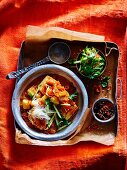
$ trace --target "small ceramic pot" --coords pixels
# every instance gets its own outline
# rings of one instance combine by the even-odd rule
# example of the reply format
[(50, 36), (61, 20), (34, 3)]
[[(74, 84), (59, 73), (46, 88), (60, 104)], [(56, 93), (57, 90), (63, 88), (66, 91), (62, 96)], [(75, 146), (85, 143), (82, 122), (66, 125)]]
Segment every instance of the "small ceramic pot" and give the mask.
[[(104, 123), (106, 123), (112, 121), (115, 117), (115, 104), (110, 99), (106, 98), (101, 98), (97, 100), (93, 103), (92, 110), (93, 117), (99, 122)], [(102, 115), (105, 117), (100, 118), (102, 117), (99, 117)], [(110, 116), (108, 115), (110, 112), (111, 114)], [(104, 118), (107, 116), (107, 117), (105, 120)], [(99, 113), (101, 115), (99, 116), (98, 113)]]

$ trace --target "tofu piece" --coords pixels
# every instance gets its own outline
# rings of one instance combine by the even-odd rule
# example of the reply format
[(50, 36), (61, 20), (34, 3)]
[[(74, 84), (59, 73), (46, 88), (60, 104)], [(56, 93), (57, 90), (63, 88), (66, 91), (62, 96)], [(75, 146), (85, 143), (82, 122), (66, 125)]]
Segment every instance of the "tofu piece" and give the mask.
[(31, 105), (31, 101), (27, 99), (23, 99), (22, 104), (23, 109), (30, 109)]
[(33, 86), (31, 87), (27, 90), (28, 94), (31, 98), (35, 95), (36, 91), (35, 87)]
[(59, 103), (59, 101), (57, 97), (55, 96), (54, 96), (50, 98), (50, 101), (56, 105), (60, 104)]

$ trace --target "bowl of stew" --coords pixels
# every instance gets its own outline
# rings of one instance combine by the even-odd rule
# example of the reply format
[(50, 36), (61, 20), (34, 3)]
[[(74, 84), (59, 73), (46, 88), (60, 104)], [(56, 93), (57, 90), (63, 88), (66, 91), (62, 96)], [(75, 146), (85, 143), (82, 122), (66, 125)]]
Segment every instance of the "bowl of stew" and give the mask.
[(13, 93), (12, 102), (12, 109), (15, 120), (22, 130), (30, 136), (37, 139), (48, 141), (52, 141), (56, 140), (63, 139), (71, 135), (76, 129), (80, 123), (83, 117), (88, 106), (88, 97), (86, 89), (84, 85), (80, 79), (70, 70), (62, 66), (54, 64), (48, 64), (36, 67), (28, 72), (20, 79), (15, 88)]
[(92, 113), (95, 119), (100, 122), (102, 123), (106, 123), (112, 121), (115, 117), (115, 105), (112, 100), (111, 100), (108, 98), (101, 98), (97, 100), (96, 100), (93, 105), (92, 109)]

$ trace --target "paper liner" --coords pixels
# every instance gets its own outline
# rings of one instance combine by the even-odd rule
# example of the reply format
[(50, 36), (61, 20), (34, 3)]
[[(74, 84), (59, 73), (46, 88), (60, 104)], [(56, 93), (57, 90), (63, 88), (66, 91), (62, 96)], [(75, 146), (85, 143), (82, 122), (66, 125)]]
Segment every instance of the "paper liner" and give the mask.
[[(112, 130), (112, 128), (113, 124), (109, 125), (106, 125), (102, 126), (102, 124), (97, 124), (99, 123), (94, 120), (93, 122), (92, 112), (91, 114), (91, 108), (88, 108), (85, 113), (82, 121), (75, 132), (67, 139), (60, 140), (54, 141), (43, 141), (35, 139), (33, 139), (29, 136), (21, 131), (18, 127), (16, 127), (15, 142), (21, 144), (37, 145), (44, 146), (54, 146), (71, 145), (75, 144), (81, 141), (93, 141), (106, 145), (114, 145), (115, 135)], [(103, 42), (104, 40), (104, 36), (96, 35), (94, 34), (84, 33), (68, 30), (63, 28), (55, 27), (42, 28), (34, 26), (28, 26), (26, 34), (26, 41), (46, 41), (50, 39), (51, 38), (56, 38), (68, 40), (79, 40), (84, 41), (99, 42)]]

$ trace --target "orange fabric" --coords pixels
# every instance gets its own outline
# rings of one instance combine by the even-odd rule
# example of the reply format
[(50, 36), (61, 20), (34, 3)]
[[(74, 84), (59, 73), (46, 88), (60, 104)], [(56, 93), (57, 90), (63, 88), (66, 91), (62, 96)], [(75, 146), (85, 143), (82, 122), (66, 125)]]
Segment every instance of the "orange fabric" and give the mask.
[[(72, 0), (68, 1), (64, 0), (38, 0), (34, 1), (28, 0), (2, 0), (0, 3), (0, 94), (1, 92), (0, 101), (0, 165), (0, 169), (23, 170), (29, 170), (33, 169), (42, 170), (50, 170), (87, 169), (89, 170), (93, 169), (102, 170), (106, 169), (125, 170), (126, 143), (126, 107), (127, 109), (126, 100), (126, 60), (126, 34), (127, 14), (126, 10), (127, 4), (127, 0), (115, 0), (117, 1), (109, 0)], [(53, 26), (57, 26), (81, 32), (87, 32), (102, 35), (104, 35), (107, 41), (112, 41), (118, 44), (120, 50), (120, 54), (118, 76), (122, 81), (122, 99), (118, 100), (119, 118), (119, 125), (118, 134), (114, 146), (107, 147), (93, 142), (83, 142), (73, 146), (53, 147), (42, 147), (16, 144), (14, 138), (15, 136), (14, 121), (11, 109), (11, 101), (12, 93), (14, 88), (15, 80), (7, 81), (5, 78), (7, 74), (13, 70), (16, 70), (17, 61), (21, 42), (25, 39), (26, 27), (28, 25), (41, 25), (42, 27)]]

